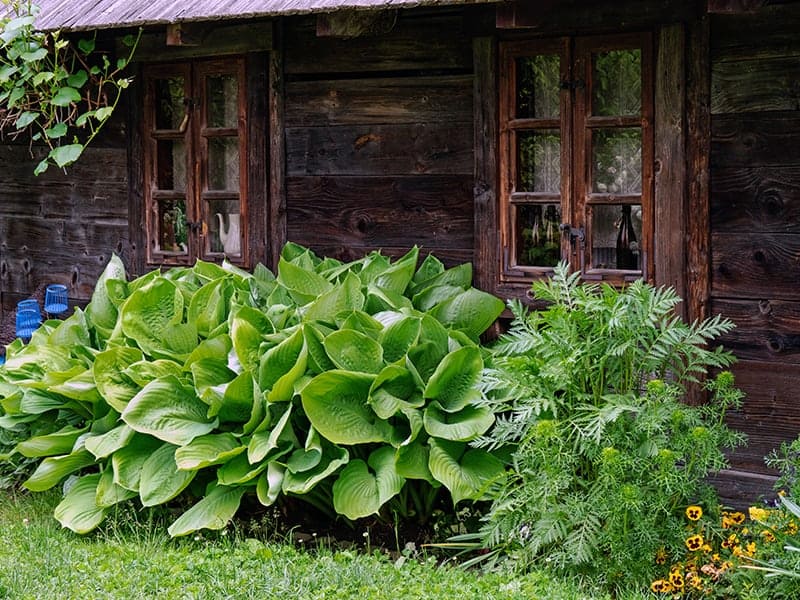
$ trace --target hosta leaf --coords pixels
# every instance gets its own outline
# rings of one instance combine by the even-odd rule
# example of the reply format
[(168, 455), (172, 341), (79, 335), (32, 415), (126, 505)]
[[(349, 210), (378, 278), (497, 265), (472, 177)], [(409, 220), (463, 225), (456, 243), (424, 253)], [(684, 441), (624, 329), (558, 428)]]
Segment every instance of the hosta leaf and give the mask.
[(302, 494), (308, 493), (312, 489), (320, 482), (348, 463), (349, 459), (349, 454), (347, 450), (323, 440), (322, 445), (323, 449), (322, 458), (315, 468), (299, 473), (293, 473), (287, 469), (282, 484), (283, 491), (287, 493)]
[(286, 261), (282, 256), (279, 261), (277, 279), (288, 291), (297, 304), (304, 305), (312, 301), (328, 291), (333, 287), (331, 283), (311, 269), (307, 269), (292, 262)]
[(335, 368), (326, 351), (323, 344), (324, 334), (313, 325), (306, 323), (303, 327), (303, 332), (308, 355), (307, 362), (307, 369), (313, 374), (318, 374)]
[(179, 470), (198, 470), (212, 465), (224, 463), (246, 450), (239, 440), (232, 433), (220, 433), (218, 434), (210, 434), (198, 437), (185, 446), (177, 448), (174, 454), (174, 459)]
[(98, 392), (113, 409), (120, 413), (124, 410), (128, 403), (142, 388), (125, 373), (125, 369), (134, 363), (140, 361), (144, 356), (139, 348), (128, 348), (124, 346), (118, 346), (104, 351), (96, 356), (92, 368)]
[(175, 377), (168, 376), (149, 383), (130, 401), (121, 416), (124, 421), (136, 431), (151, 435), (163, 441), (178, 445), (188, 444), (193, 438), (210, 433), (220, 424), (217, 419), (211, 420), (206, 417), (208, 407), (195, 394), (193, 389), (184, 385)]
[(307, 321), (319, 321), (334, 324), (336, 315), (342, 312), (363, 309), (365, 300), (361, 290), (361, 283), (358, 277), (352, 273), (348, 273), (343, 282), (324, 293), (310, 303), (304, 312), (303, 319)]
[(202, 360), (212, 360), (223, 364), (228, 365), (230, 351), (232, 347), (232, 342), (228, 335), (223, 333), (202, 341), (195, 348), (189, 355), (184, 364), (185, 368), (189, 367)]
[(304, 388), (301, 395), (303, 408), (312, 425), (323, 437), (336, 444), (356, 444), (388, 441), (388, 436), (384, 425), (367, 404), (369, 389), (374, 377), (370, 375), (337, 370), (332, 370), (317, 376)]
[(230, 280), (226, 279), (218, 279), (202, 286), (193, 296), (189, 304), (187, 319), (196, 326), (198, 334), (203, 337), (208, 337), (210, 332), (227, 320), (230, 302), (233, 292), (233, 285)]
[(376, 340), (384, 325), (370, 315), (362, 311), (351, 311), (353, 312), (340, 314), (337, 318), (337, 325), (340, 330), (353, 330), (366, 335)]
[(464, 499), (480, 499), (486, 491), (484, 489), (488, 482), (503, 473), (503, 463), (497, 458), (482, 449), (472, 449), (464, 452), (466, 445), (461, 443), (430, 439), (430, 445), (429, 468), (434, 477), (448, 488), (452, 496), (454, 505)]
[(347, 371), (353, 371), (367, 373), (377, 373), (384, 367), (383, 350), (379, 343), (370, 337), (357, 331), (349, 330), (339, 330), (332, 333), (325, 338), (323, 343), (328, 355), (333, 363), (340, 369)]
[(434, 437), (455, 441), (471, 441), (488, 430), (494, 422), (494, 414), (488, 409), (468, 406), (457, 412), (444, 412), (438, 402), (433, 402), (425, 409), (423, 418), (425, 430)]
[(443, 285), (438, 285), (425, 288), (413, 297), (413, 304), (416, 309), (427, 312), (437, 305), (458, 295), (464, 291), (462, 287)]
[(322, 447), (321, 440), (318, 433), (311, 427), (308, 432), (304, 448), (296, 449), (290, 456), (286, 464), (287, 469), (293, 473), (300, 473), (314, 468), (320, 463), (322, 456)]
[(416, 288), (419, 285), (431, 279), (445, 270), (443, 263), (432, 254), (428, 254), (422, 262), (412, 278), (412, 287)]
[(61, 383), (50, 386), (50, 391), (70, 399), (93, 404), (103, 399), (98, 392), (91, 369), (84, 369), (83, 371)]
[(107, 508), (119, 503), (136, 497), (137, 493), (126, 489), (118, 485), (114, 481), (114, 474), (112, 468), (106, 468), (101, 475), (97, 486), (96, 493), (95, 502), (98, 507)]
[(412, 301), (404, 295), (370, 284), (367, 288), (367, 297), (365, 307), (366, 312), (372, 314), (383, 311), (392, 310), (410, 309), (413, 308)]
[(226, 362), (211, 358), (207, 359), (202, 359), (192, 363), (190, 369), (193, 377), (194, 387), (196, 392), (206, 404), (213, 405), (214, 403), (221, 404), (228, 383), (236, 377), (236, 373), (229, 369)]
[[(292, 334), (277, 345), (269, 349), (261, 358), (259, 368), (258, 382), (260, 389), (266, 391), (272, 389), (273, 385), (285, 375), (295, 368), (299, 360), (305, 360), (301, 357), (304, 346), (304, 340), (301, 328), (296, 328)], [(303, 373), (296, 373), (297, 378)], [(291, 398), (282, 398), (286, 400)]]
[(79, 534), (85, 534), (96, 528), (104, 519), (107, 509), (97, 505), (96, 500), (98, 484), (100, 480), (100, 473), (82, 477), (75, 483), (63, 499), (54, 510), (54, 516), (62, 526), (70, 529)]
[(221, 395), (215, 394), (211, 399), (211, 403), (207, 414), (209, 418), (218, 417), (221, 423), (231, 422), (236, 423), (247, 423), (253, 415), (254, 403), (258, 401), (253, 378), (250, 372), (245, 371), (236, 377), (226, 385), (224, 391)]
[(399, 294), (403, 294), (411, 281), (415, 272), (417, 264), (419, 251), (416, 245), (405, 255), (396, 261), (373, 279), (372, 282), (375, 286), (380, 287)]
[(333, 501), (336, 512), (352, 520), (378, 513), (382, 505), (401, 490), (406, 481), (395, 471), (394, 450), (389, 447), (383, 447), (371, 452), (367, 463), (359, 459), (350, 461), (340, 473), (333, 487)]
[(184, 302), (183, 296), (174, 282), (160, 276), (144, 286), (133, 291), (120, 309), (120, 317), (124, 334), (134, 340), (145, 353), (155, 357), (171, 358), (183, 363), (197, 344), (197, 331), (193, 324), (182, 323)]
[[(398, 365), (388, 365), (380, 373), (371, 386), (369, 394), (369, 404), (381, 419), (387, 419), (394, 415), (404, 406), (418, 406), (422, 404), (420, 395), (416, 394), (419, 388), (413, 375), (408, 369)], [(416, 396), (410, 403), (406, 401)]]
[(179, 470), (176, 463), (175, 454), (177, 447), (171, 444), (165, 444), (150, 454), (142, 466), (139, 488), (139, 493), (143, 506), (154, 506), (165, 503), (178, 495), (182, 490), (186, 488), (196, 475), (196, 471)]
[(31, 491), (38, 492), (52, 488), (68, 475), (95, 463), (94, 455), (82, 449), (67, 455), (48, 457), (41, 461), (32, 475), (22, 485)]
[(477, 339), (499, 316), (505, 308), (504, 303), (498, 298), (492, 295), (474, 288), (470, 288), (456, 296), (441, 303), (431, 310), (430, 314), (447, 326), (463, 331), (473, 339)]
[(172, 376), (181, 379), (184, 375), (181, 365), (171, 360), (161, 359), (156, 360), (143, 360), (132, 364), (125, 369), (125, 374), (138, 385), (142, 387), (157, 379), (169, 376)]
[[(267, 466), (268, 462), (262, 462), (252, 465), (248, 460), (246, 454), (239, 454), (231, 459), (217, 469), (217, 480), (222, 485), (238, 485), (246, 483), (257, 477)], [(284, 450), (288, 452), (289, 448)]]
[(237, 309), (231, 321), (231, 328), (230, 332), (234, 350), (243, 368), (255, 372), (258, 368), (260, 357), (260, 348), (264, 334), (273, 333), (274, 329), (271, 322), (262, 312), (251, 307), (244, 306)]
[(88, 431), (88, 426), (78, 429), (68, 425), (53, 433), (32, 437), (17, 444), (15, 450), (27, 458), (63, 455), (72, 452), (74, 446), (79, 436)]
[(429, 466), (429, 447), (418, 442), (415, 442), (397, 449), (395, 459), (395, 468), (398, 474), (407, 479), (420, 479), (425, 480), (433, 484), (439, 485), (439, 482), (432, 476)]
[(420, 319), (413, 317), (407, 317), (392, 323), (384, 328), (380, 335), (379, 340), (382, 347), (385, 361), (389, 363), (393, 363), (405, 356), (408, 351), (416, 342), (420, 332), (421, 324)]
[(279, 442), (284, 439), (289, 439), (284, 434), (287, 428), (292, 410), (292, 404), (286, 404), (286, 409), (272, 428), (259, 429), (254, 432), (249, 443), (247, 452), (248, 460), (251, 464), (255, 464), (265, 459), (271, 452), (279, 447)]
[(136, 433), (125, 446), (113, 453), (111, 460), (114, 476), (114, 483), (126, 489), (138, 493), (142, 468), (149, 455), (163, 444), (158, 439)]
[(224, 528), (233, 517), (238, 509), (241, 499), (247, 488), (241, 487), (229, 487), (217, 485), (203, 498), (178, 518), (168, 529), (170, 536), (175, 537), (186, 535), (202, 529), (218, 530)]
[(109, 295), (108, 282), (113, 281), (127, 288), (125, 269), (121, 259), (114, 253), (98, 279), (90, 301), (86, 308), (86, 315), (90, 324), (95, 327), (99, 336), (103, 340), (107, 339), (116, 324), (118, 315), (117, 307), (112, 301)]
[(94, 436), (87, 437), (84, 442), (85, 448), (91, 452), (96, 458), (100, 459), (109, 456), (126, 445), (135, 436), (135, 431), (126, 424), (122, 424), (103, 434)]
[(438, 401), (442, 409), (450, 412), (459, 411), (475, 398), (474, 391), (483, 367), (483, 362), (480, 351), (477, 347), (464, 347), (446, 355), (430, 378), (425, 388), (424, 393), (424, 398)]
[(282, 490), (282, 485), (284, 478), (285, 468), (277, 462), (270, 462), (266, 471), (261, 474), (258, 479), (256, 489), (257, 497), (260, 503), (265, 506), (270, 506), (277, 500)]

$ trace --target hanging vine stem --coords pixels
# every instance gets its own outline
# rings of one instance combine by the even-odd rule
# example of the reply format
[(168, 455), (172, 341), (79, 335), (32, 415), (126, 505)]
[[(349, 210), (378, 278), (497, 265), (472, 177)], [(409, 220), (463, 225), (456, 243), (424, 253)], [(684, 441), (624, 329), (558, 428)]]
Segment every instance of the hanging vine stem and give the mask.
[(51, 164), (63, 168), (72, 164), (80, 157), (86, 147), (97, 135), (118, 105), (123, 90), (130, 85), (131, 79), (124, 76), (124, 71), (131, 62), (142, 33), (126, 36), (122, 41), (129, 49), (128, 54), (112, 63), (107, 52), (97, 50), (95, 36), (74, 41), (63, 38), (60, 31), (45, 32), (36, 29), (35, 22), (40, 8), (28, 0), (0, 0), (6, 7), (5, 16), (0, 16), (0, 132), (14, 139), (22, 135), (28, 135), (32, 144), (36, 142), (44, 143), (49, 149), (47, 156), (39, 162), (34, 171), (36, 175), (43, 173)]

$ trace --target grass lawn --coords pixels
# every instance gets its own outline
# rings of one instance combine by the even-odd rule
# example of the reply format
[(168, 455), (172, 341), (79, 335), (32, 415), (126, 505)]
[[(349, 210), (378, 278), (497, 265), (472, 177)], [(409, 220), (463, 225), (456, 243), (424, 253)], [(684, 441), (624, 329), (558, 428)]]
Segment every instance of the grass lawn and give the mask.
[(166, 524), (127, 512), (113, 516), (96, 532), (84, 538), (62, 528), (51, 515), (58, 498), (56, 494), (17, 495), (5, 493), (0, 497), (0, 533), (3, 542), (0, 557), (0, 598), (41, 600), (82, 599), (144, 599), (329, 599), (482, 599), (599, 600), (608, 597), (589, 595), (570, 583), (556, 580), (540, 572), (520, 577), (498, 574), (483, 575), (448, 566), (438, 567), (435, 558), (421, 554), (395, 559), (375, 551), (371, 554), (356, 550), (335, 551), (320, 544), (309, 550), (281, 543), (248, 538), (233, 532), (171, 540), (166, 534)]

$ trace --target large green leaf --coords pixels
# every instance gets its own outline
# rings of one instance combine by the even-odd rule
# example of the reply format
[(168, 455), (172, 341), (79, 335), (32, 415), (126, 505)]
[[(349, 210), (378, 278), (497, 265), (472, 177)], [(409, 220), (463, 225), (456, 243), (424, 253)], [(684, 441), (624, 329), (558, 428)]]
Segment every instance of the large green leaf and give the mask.
[(49, 387), (50, 391), (63, 396), (80, 402), (93, 404), (103, 399), (98, 391), (91, 368), (82, 370), (72, 377), (62, 382)]
[(396, 261), (373, 279), (372, 283), (378, 287), (384, 288), (393, 292), (403, 294), (411, 281), (415, 272), (419, 253), (418, 248), (415, 246), (405, 255)]
[(96, 528), (104, 519), (107, 509), (97, 505), (96, 500), (98, 484), (100, 480), (100, 474), (82, 476), (72, 487), (55, 509), (54, 515), (61, 525), (79, 534), (85, 534)]
[(311, 427), (308, 432), (306, 441), (304, 447), (296, 449), (290, 456), (286, 464), (287, 469), (293, 473), (299, 473), (313, 469), (320, 463), (322, 456), (322, 444), (318, 433)]
[(333, 485), (333, 501), (336, 512), (352, 520), (373, 514), (377, 514), (381, 506), (393, 496), (400, 492), (405, 482), (395, 469), (394, 449), (390, 447), (381, 447), (371, 453), (367, 463), (359, 459), (351, 461), (346, 465)]
[(285, 468), (277, 462), (270, 462), (266, 471), (261, 474), (258, 479), (256, 489), (257, 497), (260, 503), (265, 506), (270, 506), (276, 501), (282, 491), (282, 486), (285, 472)]
[(421, 326), (421, 322), (419, 318), (413, 317), (406, 317), (401, 319), (397, 320), (386, 326), (380, 335), (379, 341), (383, 349), (384, 359), (389, 363), (393, 363), (404, 357), (408, 351), (416, 342), (420, 332)]
[(445, 412), (438, 402), (433, 402), (425, 409), (423, 418), (425, 430), (432, 436), (454, 441), (471, 441), (487, 431), (494, 422), (494, 415), (489, 409), (468, 406), (457, 412)]
[(328, 335), (323, 342), (328, 355), (333, 363), (340, 369), (347, 371), (354, 371), (366, 373), (377, 373), (384, 367), (383, 350), (379, 343), (364, 333), (352, 330), (338, 330)]
[(126, 286), (126, 277), (124, 265), (121, 260), (115, 253), (111, 258), (98, 279), (90, 301), (86, 308), (86, 316), (90, 323), (95, 329), (99, 338), (103, 341), (109, 337), (117, 322), (118, 314), (117, 308), (109, 295), (108, 282), (113, 281)]
[(405, 407), (419, 407), (424, 403), (416, 380), (411, 372), (406, 368), (399, 365), (388, 365), (379, 374), (371, 386), (368, 400), (371, 407), (381, 419), (388, 419)]
[(177, 448), (174, 454), (174, 459), (179, 469), (184, 470), (198, 470), (212, 465), (224, 463), (246, 450), (246, 447), (241, 444), (237, 437), (230, 433), (220, 433), (201, 436), (194, 439), (187, 445)]
[(202, 286), (193, 296), (189, 304), (187, 316), (189, 321), (196, 326), (198, 334), (202, 337), (206, 337), (227, 319), (230, 306), (230, 300), (233, 294), (233, 285), (228, 278), (214, 280)]
[[(247, 483), (256, 478), (267, 466), (269, 461), (265, 461), (252, 465), (245, 454), (238, 454), (217, 469), (217, 480), (222, 485), (238, 485)], [(289, 448), (284, 449), (287, 453)]]
[(202, 529), (218, 530), (224, 528), (233, 517), (238, 509), (241, 499), (247, 488), (243, 487), (229, 487), (218, 485), (211, 490), (206, 496), (179, 517), (167, 530), (172, 537), (184, 536)]
[(93, 364), (92, 370), (98, 391), (108, 404), (118, 412), (122, 412), (131, 398), (142, 388), (128, 376), (124, 371), (127, 367), (143, 359), (143, 353), (137, 348), (119, 346), (111, 348), (97, 355)]
[(429, 439), (430, 448), (429, 467), (434, 477), (448, 488), (452, 496), (454, 505), (464, 499), (478, 500), (482, 498), (486, 492), (485, 488), (490, 481), (503, 473), (503, 462), (482, 449), (472, 449), (465, 452), (466, 445), (462, 443)]
[(322, 456), (320, 462), (312, 469), (298, 473), (294, 473), (287, 469), (282, 483), (282, 488), (285, 493), (304, 494), (312, 490), (318, 483), (334, 473), (349, 462), (349, 454), (346, 449), (332, 444), (322, 439)]
[(442, 409), (449, 412), (460, 411), (476, 398), (475, 388), (483, 368), (483, 362), (480, 351), (477, 347), (468, 346), (449, 353), (445, 356), (429, 379), (424, 391), (424, 398), (438, 401)]
[(160, 359), (155, 360), (142, 360), (132, 364), (124, 370), (125, 374), (139, 386), (143, 387), (154, 380), (168, 376), (173, 376), (180, 379), (185, 376), (181, 364), (177, 363), (172, 360)]
[(218, 416), (220, 423), (246, 423), (253, 417), (254, 403), (260, 403), (260, 395), (255, 388), (255, 383), (250, 372), (244, 371), (226, 385), (222, 394), (214, 394), (211, 398), (211, 403), (207, 414), (209, 418)]
[(120, 318), (124, 334), (133, 339), (144, 352), (152, 357), (171, 358), (183, 362), (197, 344), (197, 330), (192, 323), (182, 323), (184, 304), (184, 298), (176, 284), (163, 277), (155, 279), (147, 285), (132, 292), (120, 309)]
[(230, 332), (234, 350), (242, 367), (253, 372), (257, 371), (260, 358), (260, 346), (264, 338), (264, 334), (273, 333), (274, 329), (269, 319), (260, 311), (252, 307), (244, 306), (238, 308), (233, 314), (231, 321)]
[(445, 325), (463, 331), (473, 339), (477, 339), (500, 315), (505, 307), (504, 303), (498, 298), (492, 295), (474, 288), (470, 288), (438, 305), (429, 313)]
[(365, 300), (361, 290), (361, 283), (358, 277), (352, 273), (348, 273), (343, 282), (321, 295), (308, 305), (303, 314), (303, 319), (307, 321), (319, 321), (334, 324), (336, 315), (342, 312), (363, 309)]
[(304, 388), (301, 394), (303, 408), (312, 425), (323, 437), (336, 444), (357, 444), (389, 441), (389, 436), (385, 422), (380, 420), (367, 404), (370, 386), (374, 379), (371, 375), (338, 370), (332, 370), (317, 376)]
[(112, 468), (106, 468), (102, 473), (97, 486), (95, 502), (98, 507), (107, 508), (119, 503), (136, 497), (138, 493), (125, 489), (114, 482), (114, 473)]
[[(298, 362), (303, 361), (302, 369), (305, 370), (305, 356), (303, 352), (305, 344), (302, 329), (298, 327), (293, 331), (291, 335), (262, 355), (259, 366), (258, 383), (260, 388), (265, 391), (270, 390), (281, 378), (290, 372), (295, 379), (302, 374), (297, 368)], [(280, 390), (285, 391), (283, 381)], [(285, 397), (281, 400), (291, 400)]]
[(62, 455), (72, 452), (75, 443), (80, 436), (88, 430), (88, 426), (79, 429), (68, 425), (53, 433), (32, 437), (26, 440), (19, 442), (16, 446), (16, 451), (28, 458)]
[(313, 374), (317, 374), (336, 368), (326, 352), (323, 342), (325, 336), (322, 331), (310, 323), (306, 323), (303, 327), (303, 332), (308, 355), (307, 360), (307, 370)]
[(149, 383), (130, 401), (122, 414), (122, 418), (130, 427), (139, 432), (148, 434), (162, 440), (179, 446), (187, 444), (196, 437), (212, 432), (219, 424), (218, 419), (211, 420), (206, 417), (208, 406), (197, 397), (192, 388), (184, 385), (175, 377), (168, 376)]
[(289, 292), (297, 304), (302, 305), (309, 303), (330, 290), (334, 286), (323, 277), (316, 273), (313, 269), (305, 268), (293, 262), (288, 262), (282, 256), (279, 261), (277, 279)]
[(227, 363), (213, 358), (205, 358), (192, 363), (190, 368), (193, 378), (195, 391), (205, 403), (210, 406), (222, 404), (227, 385), (236, 377), (236, 373), (227, 367)]
[(33, 474), (22, 485), (31, 491), (37, 492), (49, 489), (56, 485), (66, 476), (95, 463), (95, 457), (86, 450), (82, 449), (66, 455), (45, 458), (37, 467)]
[(139, 488), (139, 493), (143, 506), (155, 506), (167, 502), (175, 497), (188, 486), (196, 475), (196, 471), (181, 470), (177, 467), (175, 454), (177, 447), (171, 444), (165, 444), (149, 455), (142, 467)]
[(138, 493), (139, 489), (142, 468), (149, 455), (161, 446), (162, 442), (150, 436), (139, 434), (135, 434), (133, 438), (123, 447), (115, 452), (111, 457), (111, 461), (114, 474), (114, 483), (126, 489)]
[(90, 436), (86, 438), (84, 444), (86, 449), (99, 459), (109, 456), (118, 450), (126, 446), (129, 441), (134, 437), (135, 431), (127, 425), (123, 423), (103, 434)]
[(433, 484), (439, 485), (439, 483), (433, 476), (429, 467), (429, 459), (430, 453), (429, 446), (424, 445), (418, 441), (412, 443), (397, 449), (395, 457), (395, 468), (398, 474), (407, 479), (418, 479), (425, 480)]
[(273, 451), (279, 448), (279, 443), (283, 440), (292, 439), (291, 426), (287, 427), (292, 411), (292, 404), (287, 404), (283, 413), (272, 428), (265, 427), (263, 428), (259, 427), (253, 434), (249, 443), (247, 452), (248, 460), (252, 465), (261, 462), (269, 455), (275, 456)]

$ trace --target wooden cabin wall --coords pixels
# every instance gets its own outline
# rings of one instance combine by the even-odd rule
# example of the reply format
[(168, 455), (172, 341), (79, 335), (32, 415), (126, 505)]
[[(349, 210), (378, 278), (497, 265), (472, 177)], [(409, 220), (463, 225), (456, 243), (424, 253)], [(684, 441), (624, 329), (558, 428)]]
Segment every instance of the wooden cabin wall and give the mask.
[(800, 432), (798, 393), (800, 382), (800, 142), (800, 3), (766, 7), (755, 14), (714, 15), (711, 20), (711, 187), (710, 210), (711, 234), (711, 311), (732, 318), (738, 328), (721, 340), (739, 359), (734, 370), (738, 384), (747, 394), (743, 409), (732, 415), (729, 424), (749, 434), (749, 445), (733, 454), (733, 468), (755, 474), (738, 480), (730, 490), (744, 498), (755, 489), (767, 490), (769, 482), (763, 456)]
[(46, 148), (32, 147), (25, 141), (10, 142), (7, 138), (0, 146), (0, 275), (0, 291), (4, 313), (12, 313), (17, 300), (33, 295), (42, 296), (44, 287), (51, 283), (66, 283), (71, 303), (83, 304), (90, 297), (96, 281), (113, 252), (126, 256), (128, 232), (127, 161), (125, 135), (125, 108), (121, 106), (104, 130), (85, 151), (81, 159), (66, 172), (52, 166), (43, 174), (37, 177), (33, 175), (34, 168), (46, 154)]
[(416, 11), (399, 13), (391, 32), (346, 39), (316, 36), (316, 18), (287, 19), (283, 47), (285, 62), (286, 231), (288, 240), (309, 246), (319, 253), (344, 259), (354, 259), (377, 247), (390, 256), (400, 254), (415, 244), (450, 264), (473, 260), (473, 158), (472, 45), (460, 11)]

